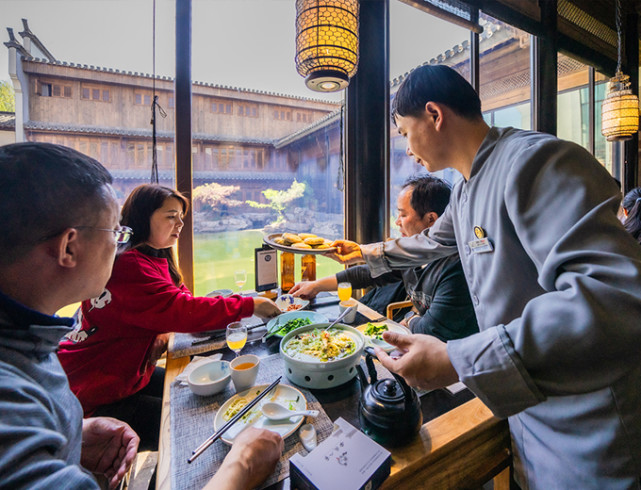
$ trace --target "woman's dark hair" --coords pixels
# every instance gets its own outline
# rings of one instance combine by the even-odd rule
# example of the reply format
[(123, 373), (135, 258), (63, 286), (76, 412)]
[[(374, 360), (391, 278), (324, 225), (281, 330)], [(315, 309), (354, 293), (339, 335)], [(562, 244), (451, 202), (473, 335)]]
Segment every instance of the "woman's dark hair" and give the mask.
[(159, 250), (155, 250), (147, 244), (150, 236), (150, 221), (153, 214), (156, 210), (162, 207), (168, 198), (174, 198), (182, 203), (184, 214), (188, 208), (188, 200), (180, 193), (170, 188), (155, 184), (144, 184), (135, 188), (128, 197), (123, 205), (121, 213), (121, 225), (130, 227), (134, 232), (129, 242), (125, 244), (119, 253), (132, 249), (136, 249), (145, 254), (165, 258), (168, 263), (170, 275), (175, 285), (179, 286), (182, 282), (182, 276), (175, 257), (171, 247)]
[(402, 83), (395, 95), (392, 103), (391, 114), (393, 119), (397, 116), (419, 116), (424, 113), (426, 103), (430, 101), (443, 104), (460, 116), (470, 119), (482, 118), (481, 103), (478, 95), (470, 84), (457, 72), (451, 68), (443, 65), (424, 65), (413, 70)]
[(450, 200), (451, 190), (449, 186), (446, 182), (439, 178), (427, 175), (411, 177), (403, 184), (403, 188), (411, 188), (412, 192), (410, 200), (410, 205), (417, 213), (421, 219), (429, 212), (434, 212), (439, 216), (443, 213)]
[(624, 226), (629, 233), (641, 244), (641, 188), (637, 187), (628, 192), (623, 198), (622, 205), (627, 213), (627, 216), (624, 222)]

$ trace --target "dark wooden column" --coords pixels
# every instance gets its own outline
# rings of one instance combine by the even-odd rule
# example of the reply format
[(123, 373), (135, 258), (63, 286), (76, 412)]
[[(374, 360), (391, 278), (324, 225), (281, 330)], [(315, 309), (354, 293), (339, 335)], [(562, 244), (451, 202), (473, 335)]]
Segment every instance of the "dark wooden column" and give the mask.
[[(639, 37), (638, 20), (638, 16), (635, 12), (624, 16), (625, 56), (623, 72), (630, 76), (631, 88), (633, 93), (638, 96), (639, 94), (639, 56), (638, 41)], [(623, 151), (624, 157), (623, 179), (622, 186), (626, 193), (633, 188), (639, 186), (639, 174), (638, 163), (639, 141), (638, 133), (635, 133), (631, 140), (625, 142)]]
[(557, 134), (557, 94), (558, 90), (557, 73), (558, 34), (557, 23), (557, 0), (539, 0), (541, 16), (541, 36), (533, 36), (531, 48), (532, 114), (532, 129), (555, 135)]
[(189, 199), (190, 207), (184, 219), (185, 224), (180, 236), (178, 247), (179, 262), (186, 286), (193, 292), (194, 288), (193, 253), (192, 174), (192, 161), (191, 94), (191, 10), (192, 0), (176, 0), (176, 53), (175, 102), (175, 139), (176, 161), (176, 188)]
[[(470, 31), (470, 83), (478, 94), (480, 94), (480, 37), (478, 32)], [(472, 14), (471, 22), (478, 24), (479, 15), (479, 11), (477, 8)]]
[(351, 81), (346, 94), (345, 154), (346, 164), (346, 180), (345, 237), (360, 243), (369, 243), (383, 240), (389, 233), (389, 142), (390, 128), (389, 103), (389, 0), (369, 0), (360, 3), (360, 53), (358, 71)]

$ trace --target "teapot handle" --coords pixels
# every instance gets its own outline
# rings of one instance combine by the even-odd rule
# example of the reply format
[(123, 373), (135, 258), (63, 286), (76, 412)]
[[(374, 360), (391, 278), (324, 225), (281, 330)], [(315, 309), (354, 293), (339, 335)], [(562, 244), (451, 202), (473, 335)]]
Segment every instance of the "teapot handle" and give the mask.
[[(404, 394), (406, 410), (407, 408), (408, 410), (412, 402), (413, 396), (413, 391), (406, 382), (401, 376), (396, 373), (389, 371), (399, 384)], [(366, 362), (370, 375), (372, 379), (372, 385), (376, 380), (376, 373), (373, 361), (373, 357), (374, 358), (378, 359), (373, 348), (368, 346), (364, 350), (366, 353)]]

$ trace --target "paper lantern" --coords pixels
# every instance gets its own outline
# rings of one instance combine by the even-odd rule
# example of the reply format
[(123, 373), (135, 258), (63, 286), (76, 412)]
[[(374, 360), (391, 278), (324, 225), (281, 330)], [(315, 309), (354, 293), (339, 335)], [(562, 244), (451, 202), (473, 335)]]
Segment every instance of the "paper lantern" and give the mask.
[(636, 95), (632, 93), (628, 76), (618, 72), (610, 81), (610, 86), (609, 91), (602, 105), (602, 133), (608, 141), (619, 141), (631, 139), (634, 134), (637, 133), (639, 125), (639, 101)]
[(620, 0), (615, 1), (615, 19), (617, 35), (617, 69), (614, 77), (610, 79), (610, 86), (609, 91), (602, 105), (602, 133), (608, 141), (621, 141), (630, 139), (638, 131), (639, 123), (639, 101), (637, 96), (633, 94), (630, 87), (629, 76), (623, 74), (621, 69), (622, 57), (622, 14)]
[(358, 37), (358, 21), (359, 5), (358, 0), (296, 0), (296, 51), (295, 62), (298, 73), (305, 78), (306, 85), (314, 91), (331, 92), (347, 88), (350, 79), (355, 73), (357, 69), (359, 44)]

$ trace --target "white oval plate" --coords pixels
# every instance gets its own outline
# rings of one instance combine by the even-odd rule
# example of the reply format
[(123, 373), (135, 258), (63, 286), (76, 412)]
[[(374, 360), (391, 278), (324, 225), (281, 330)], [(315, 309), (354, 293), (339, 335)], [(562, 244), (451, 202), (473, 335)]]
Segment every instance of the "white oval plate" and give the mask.
[[(276, 299), (275, 302), (278, 308), (283, 312), (298, 311), (304, 308), (309, 304), (309, 300), (306, 300), (299, 297), (295, 297), (290, 294), (283, 294)], [(298, 309), (292, 310), (287, 310), (292, 305), (299, 305)]]
[(368, 323), (371, 323), (375, 325), (380, 325), (384, 324), (387, 325), (389, 331), (407, 335), (411, 334), (411, 331), (407, 328), (391, 320), (388, 320), (380, 322), (369, 322), (356, 327), (356, 329), (362, 333), (366, 340), (367, 344), (373, 347), (381, 347), (385, 352), (390, 352), (396, 348), (396, 347), (382, 340), (376, 339), (365, 334), (365, 330), (367, 327)]
[[(277, 433), (286, 438), (295, 432), (302, 423), (305, 417), (301, 416), (275, 421), (268, 420), (261, 412), (262, 404), (268, 402), (277, 402), (289, 408), (290, 404), (294, 410), (307, 410), (307, 402), (303, 394), (297, 389), (288, 385), (279, 384), (274, 390), (260, 401), (255, 407), (250, 410), (249, 415), (237, 422), (220, 437), (226, 444), (232, 444), (234, 439), (241, 431), (250, 426), (267, 429)], [(218, 429), (227, 422), (223, 418), (224, 413), (235, 400), (241, 396), (246, 397), (250, 401), (270, 385), (267, 384), (255, 386), (228, 399), (218, 410), (214, 419), (214, 431)]]

